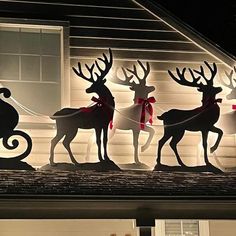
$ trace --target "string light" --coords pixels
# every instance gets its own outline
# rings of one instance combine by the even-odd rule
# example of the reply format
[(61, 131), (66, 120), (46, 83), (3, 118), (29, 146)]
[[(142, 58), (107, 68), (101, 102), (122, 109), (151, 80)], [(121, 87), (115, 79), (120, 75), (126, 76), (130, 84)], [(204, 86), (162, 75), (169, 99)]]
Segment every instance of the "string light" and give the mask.
[[(66, 118), (71, 117), (80, 113), (80, 112), (84, 112), (79, 109), (76, 111), (70, 114), (66, 115), (55, 116), (51, 116), (36, 112), (30, 109), (22, 104), (12, 97), (9, 98), (11, 98), (13, 102), (15, 102), (18, 106), (29, 114), (35, 116), (44, 118), (48, 118), (49, 117), (53, 119), (62, 118)], [(196, 118), (202, 114), (204, 112), (209, 109), (205, 108), (200, 112), (193, 116), (180, 122), (175, 123), (168, 125), (164, 125), (164, 127), (172, 127), (180, 125), (190, 121)], [(133, 123), (140, 124), (140, 122), (124, 115), (124, 114), (115, 108), (114, 108), (110, 106), (105, 102), (104, 102), (106, 105), (107, 106), (111, 109), (115, 111), (121, 115), (126, 119), (132, 121)], [(157, 108), (163, 112), (165, 112), (164, 110), (159, 107)], [(90, 107), (96, 103), (92, 103), (87, 107)], [(151, 126), (158, 127), (159, 127), (159, 125), (153, 125)], [(146, 126), (148, 125), (146, 124), (145, 124)]]

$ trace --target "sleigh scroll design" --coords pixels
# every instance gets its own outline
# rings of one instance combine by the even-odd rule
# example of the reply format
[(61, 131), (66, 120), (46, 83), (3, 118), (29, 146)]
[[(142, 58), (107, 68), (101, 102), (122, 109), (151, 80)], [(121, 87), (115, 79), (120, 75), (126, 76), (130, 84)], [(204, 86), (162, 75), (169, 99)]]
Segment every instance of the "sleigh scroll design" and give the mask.
[[(5, 158), (3, 158), (9, 161), (13, 161), (17, 163), (27, 157), (30, 153), (32, 149), (32, 141), (29, 135), (24, 132), (20, 130), (15, 130), (16, 126), (18, 125), (19, 119), (19, 115), (15, 108), (11, 105), (2, 99), (0, 97), (0, 138), (2, 142), (3, 147), (7, 149), (8, 150), (16, 150), (20, 143), (19, 140), (20, 137), (24, 139), (27, 143), (26, 148), (24, 152), (18, 155)], [(9, 89), (5, 88), (0, 88), (0, 94), (2, 94), (6, 99), (11, 97), (11, 93)], [(18, 135), (18, 139), (16, 138)]]

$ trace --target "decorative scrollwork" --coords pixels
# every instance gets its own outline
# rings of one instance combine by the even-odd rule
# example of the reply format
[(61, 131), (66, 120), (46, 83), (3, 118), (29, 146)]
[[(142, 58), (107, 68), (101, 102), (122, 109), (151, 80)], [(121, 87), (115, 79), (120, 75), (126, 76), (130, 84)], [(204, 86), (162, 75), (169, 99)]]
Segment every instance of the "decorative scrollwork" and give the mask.
[(2, 140), (3, 145), (6, 149), (11, 150), (12, 150), (16, 149), (19, 145), (19, 141), (16, 139), (11, 140), (11, 143), (9, 143), (10, 138), (12, 138), (14, 136), (19, 136), (25, 139), (27, 143), (27, 147), (25, 151), (21, 154), (17, 156), (13, 157), (9, 157), (6, 159), (14, 159), (16, 161), (20, 161), (22, 160), (29, 155), (32, 149), (32, 141), (29, 135), (22, 131), (18, 130), (13, 130), (13, 132), (8, 136), (4, 136)]
[[(22, 160), (29, 155), (32, 149), (32, 141), (29, 135), (22, 131), (18, 130), (14, 130), (17, 125), (19, 121), (19, 115), (15, 108), (13, 106), (1, 99), (0, 100), (0, 138), (2, 138), (2, 143), (5, 148), (9, 150), (13, 150), (17, 148), (19, 145), (19, 140), (15, 138), (11, 140), (10, 144), (10, 139), (14, 136), (19, 136), (25, 139), (27, 143), (27, 145), (26, 149), (23, 153), (13, 157), (4, 158), (10, 161), (18, 162)], [(1, 95), (2, 93), (5, 98), (10, 98), (11, 94), (10, 90), (6, 88), (0, 88), (0, 93)]]

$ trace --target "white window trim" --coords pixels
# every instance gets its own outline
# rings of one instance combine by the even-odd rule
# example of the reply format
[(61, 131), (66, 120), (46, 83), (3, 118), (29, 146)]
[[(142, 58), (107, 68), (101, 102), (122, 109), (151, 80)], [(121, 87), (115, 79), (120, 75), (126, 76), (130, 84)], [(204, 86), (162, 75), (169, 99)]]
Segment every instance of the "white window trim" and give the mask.
[[(207, 220), (199, 220), (199, 236), (208, 236), (210, 235), (209, 230), (209, 221)], [(154, 235), (157, 236), (165, 236), (165, 220), (156, 220), (155, 224), (155, 228), (154, 232), (155, 231)]]
[(209, 236), (210, 234), (209, 225), (209, 221), (207, 220), (199, 220), (199, 232), (200, 236)]
[[(70, 67), (69, 52), (70, 54), (69, 47), (69, 23), (64, 21), (53, 21), (29, 19), (4, 18), (0, 18), (0, 26), (21, 27), (25, 28), (29, 27), (31, 28), (35, 26), (35, 28), (56, 29), (61, 29), (61, 107), (70, 107)], [(50, 118), (46, 116), (44, 117), (40, 117), (28, 115), (20, 115), (20, 122), (27, 123), (54, 123)], [(48, 113), (44, 115), (49, 115)]]

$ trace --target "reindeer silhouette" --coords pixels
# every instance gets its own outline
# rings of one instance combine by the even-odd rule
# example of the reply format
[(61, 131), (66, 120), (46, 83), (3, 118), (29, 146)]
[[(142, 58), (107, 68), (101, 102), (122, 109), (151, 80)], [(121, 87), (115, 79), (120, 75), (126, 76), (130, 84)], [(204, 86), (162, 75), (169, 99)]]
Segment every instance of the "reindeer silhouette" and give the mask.
[[(93, 101), (97, 102), (96, 104), (90, 107), (86, 108), (72, 109), (74, 108), (65, 108), (55, 113), (52, 118), (56, 120), (57, 131), (56, 136), (52, 139), (51, 143), (50, 156), (50, 164), (54, 166), (54, 151), (55, 147), (60, 140), (65, 136), (63, 143), (64, 146), (67, 150), (71, 159), (74, 164), (78, 164), (71, 151), (70, 144), (76, 135), (79, 128), (86, 129), (95, 129), (96, 135), (96, 140), (98, 148), (98, 157), (100, 161), (104, 160), (109, 161), (110, 160), (107, 153), (107, 134), (108, 126), (113, 117), (113, 113), (115, 105), (114, 98), (109, 89), (105, 85), (106, 80), (105, 77), (111, 68), (113, 61), (112, 52), (109, 48), (109, 59), (103, 52), (103, 58), (97, 58), (106, 66), (103, 70), (97, 61), (97, 60), (89, 67), (86, 63), (85, 65), (90, 75), (90, 77), (85, 76), (82, 71), (81, 65), (82, 64), (78, 63), (78, 69), (73, 68), (73, 70), (77, 76), (92, 83), (90, 87), (86, 89), (86, 93), (97, 93), (100, 98), (92, 98)], [(101, 151), (101, 133), (103, 132), (104, 159), (103, 159)], [(100, 74), (94, 71), (95, 64)], [(96, 81), (94, 78), (94, 74), (97, 76)]]
[(234, 86), (233, 80), (236, 84), (236, 80), (234, 77), (233, 79), (233, 74), (236, 73), (236, 67), (234, 67), (230, 72), (230, 73), (225, 72), (226, 75), (229, 80), (229, 84), (225, 83), (223, 79), (221, 79), (221, 82), (223, 85), (231, 90), (229, 94), (225, 97), (229, 100), (236, 99), (236, 86)]
[[(213, 81), (217, 72), (217, 68), (214, 62), (212, 67), (206, 62), (204, 62), (208, 68), (211, 74), (209, 80), (205, 75), (203, 66), (200, 66), (200, 71), (188, 69), (193, 79), (190, 83), (185, 77), (186, 68), (182, 69), (182, 73), (177, 67), (176, 70), (178, 78), (170, 71), (168, 72), (172, 79), (181, 85), (192, 87), (196, 87), (198, 91), (202, 93), (202, 106), (192, 110), (181, 110), (173, 109), (165, 113), (157, 118), (164, 121), (164, 135), (159, 141), (157, 156), (157, 166), (161, 166), (161, 150), (166, 141), (171, 138), (170, 146), (174, 152), (176, 156), (178, 162), (180, 166), (185, 167), (185, 165), (182, 161), (178, 153), (177, 148), (177, 144), (182, 138), (186, 130), (191, 131), (200, 131), (202, 134), (202, 141), (204, 152), (204, 160), (208, 169), (215, 168), (208, 160), (207, 147), (207, 140), (209, 131), (219, 134), (215, 143), (210, 149), (211, 152), (214, 152), (217, 148), (219, 144), (223, 134), (222, 130), (213, 125), (218, 121), (220, 113), (220, 109), (217, 103), (222, 101), (220, 99), (216, 99), (216, 94), (222, 91), (222, 87), (213, 87)], [(201, 77), (205, 81), (205, 85), (200, 81)], [(195, 77), (194, 72), (201, 76)]]
[[(120, 112), (115, 112), (114, 119), (114, 126), (111, 132), (111, 138), (115, 133), (116, 129), (125, 130), (132, 130), (133, 136), (134, 155), (134, 159), (136, 164), (140, 164), (138, 153), (138, 142), (140, 131), (148, 132), (149, 136), (145, 144), (141, 147), (141, 151), (145, 151), (149, 146), (153, 137), (155, 132), (154, 129), (146, 125), (148, 121), (152, 123), (152, 112), (153, 114), (151, 103), (155, 102), (154, 97), (148, 98), (148, 94), (154, 91), (156, 87), (146, 85), (146, 80), (150, 72), (150, 66), (148, 62), (147, 62), (145, 67), (140, 60), (137, 61), (141, 68), (143, 72), (143, 76), (139, 76), (137, 70), (136, 65), (133, 65), (133, 69), (126, 68), (126, 70), (123, 68), (122, 69), (125, 79), (120, 79), (117, 74), (115, 78), (113, 77), (111, 81), (118, 84), (129, 86), (130, 90), (135, 92), (133, 102), (134, 100), (134, 104), (126, 108), (121, 109)], [(132, 79), (134, 75), (137, 79), (137, 83)], [(129, 76), (126, 71), (132, 73)]]
[[(225, 133), (230, 134), (235, 134), (236, 132), (236, 105), (232, 105), (232, 107), (233, 111), (227, 113), (222, 115), (220, 118), (219, 125), (221, 126)], [(225, 72), (226, 75), (229, 81), (229, 83), (225, 83), (225, 82), (221, 77), (221, 83), (226, 87), (230, 89), (230, 93), (228, 95), (227, 93), (226, 99), (231, 100), (236, 99), (236, 87), (234, 84), (234, 83), (236, 84), (236, 79), (234, 78), (233, 77), (234, 73), (236, 73), (236, 67), (234, 67), (230, 72), (230, 73)]]

